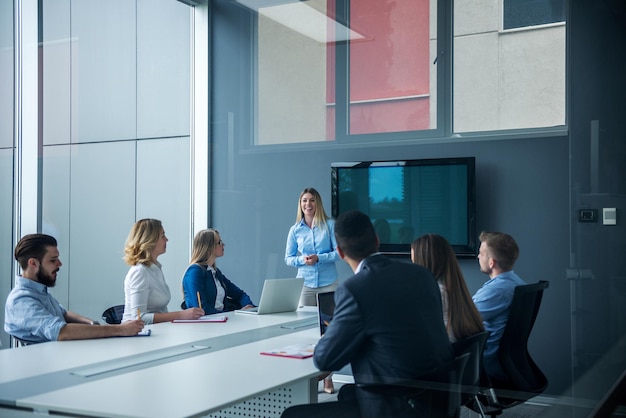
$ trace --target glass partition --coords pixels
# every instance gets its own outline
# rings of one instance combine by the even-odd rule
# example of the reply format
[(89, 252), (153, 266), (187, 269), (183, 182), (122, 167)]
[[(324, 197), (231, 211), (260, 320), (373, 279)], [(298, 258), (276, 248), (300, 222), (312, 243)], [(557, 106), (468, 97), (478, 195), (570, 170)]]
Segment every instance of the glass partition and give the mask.
[[(0, 74), (4, 75), (0, 79), (0, 253), (7, 262), (0, 263), (0, 277), (4, 278), (0, 282), (0, 299), (3, 304), (11, 288), (12, 264), (8, 255), (12, 254), (13, 238), (13, 209), (14, 201), (13, 184), (14, 162), (14, 96), (13, 92), (14, 82), (14, 59), (13, 36), (14, 29), (13, 18), (13, 2), (3, 1), (0, 5)], [(9, 346), (9, 338), (3, 331), (0, 335), (0, 347), (5, 348)], [(4, 324), (4, 309), (0, 309), (0, 323)]]

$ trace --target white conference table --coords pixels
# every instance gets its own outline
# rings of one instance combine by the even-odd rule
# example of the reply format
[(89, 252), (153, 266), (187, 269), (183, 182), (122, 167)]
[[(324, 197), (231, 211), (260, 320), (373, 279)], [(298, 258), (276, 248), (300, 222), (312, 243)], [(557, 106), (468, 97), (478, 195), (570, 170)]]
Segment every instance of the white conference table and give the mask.
[(315, 311), (310, 308), (291, 313), (266, 315), (226, 314), (230, 318), (224, 323), (169, 323), (150, 325), (153, 334), (148, 337), (118, 338), (45, 343), (0, 351), (0, 415), (15, 408), (34, 413), (53, 413), (83, 416), (112, 417), (186, 417), (205, 416), (219, 411), (219, 416), (279, 416), (283, 409), (294, 404), (317, 402), (317, 371), (311, 358), (304, 360), (260, 355), (260, 352), (290, 345), (316, 343), (319, 337)]

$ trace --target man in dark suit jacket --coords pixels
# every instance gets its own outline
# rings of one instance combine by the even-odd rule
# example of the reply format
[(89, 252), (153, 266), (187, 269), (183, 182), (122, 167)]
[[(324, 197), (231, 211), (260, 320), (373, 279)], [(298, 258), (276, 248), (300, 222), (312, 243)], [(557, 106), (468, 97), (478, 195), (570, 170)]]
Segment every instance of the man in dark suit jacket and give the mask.
[[(335, 225), (338, 252), (341, 258), (349, 264), (355, 274), (339, 286), (335, 293), (336, 306), (333, 319), (326, 332), (315, 348), (314, 362), (321, 371), (337, 371), (350, 362), (356, 383), (392, 382), (402, 380), (423, 378), (453, 362), (453, 353), (441, 315), (441, 298), (437, 283), (429, 271), (415, 264), (392, 260), (377, 252), (379, 242), (369, 217), (360, 211), (350, 211), (339, 216)], [(282, 417), (373, 417), (388, 416), (391, 410), (395, 416), (436, 416), (426, 396), (422, 399), (412, 399), (411, 404), (403, 397), (383, 396), (352, 386), (348, 392), (345, 385), (339, 393), (339, 401), (288, 408)]]

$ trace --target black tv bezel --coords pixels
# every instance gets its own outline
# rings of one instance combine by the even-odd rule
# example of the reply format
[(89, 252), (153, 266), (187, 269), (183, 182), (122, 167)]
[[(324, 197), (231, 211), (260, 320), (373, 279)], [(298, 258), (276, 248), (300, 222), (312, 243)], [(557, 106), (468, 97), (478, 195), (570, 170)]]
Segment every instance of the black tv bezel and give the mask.
[[(443, 165), (454, 165), (467, 167), (467, 218), (468, 240), (467, 244), (451, 244), (457, 258), (472, 258), (476, 257), (478, 246), (476, 238), (476, 190), (475, 157), (451, 157), (447, 158), (411, 159), (383, 160), (337, 162), (331, 163), (331, 207), (333, 219), (338, 217), (338, 170), (348, 168), (367, 168), (374, 164), (378, 165), (399, 166), (397, 165), (414, 166)], [(410, 244), (389, 244), (381, 243), (379, 249), (380, 252), (388, 255), (400, 257), (410, 257)]]

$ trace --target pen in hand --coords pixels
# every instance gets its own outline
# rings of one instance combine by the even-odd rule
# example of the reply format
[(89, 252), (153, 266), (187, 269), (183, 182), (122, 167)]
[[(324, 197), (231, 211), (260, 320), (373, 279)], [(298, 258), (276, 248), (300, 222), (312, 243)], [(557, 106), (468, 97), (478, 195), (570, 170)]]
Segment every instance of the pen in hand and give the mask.
[(202, 309), (202, 306), (201, 299), (199, 291), (197, 293), (197, 297), (199, 308)]
[(141, 309), (137, 308), (137, 319), (140, 320), (141, 320), (140, 315), (140, 310)]

